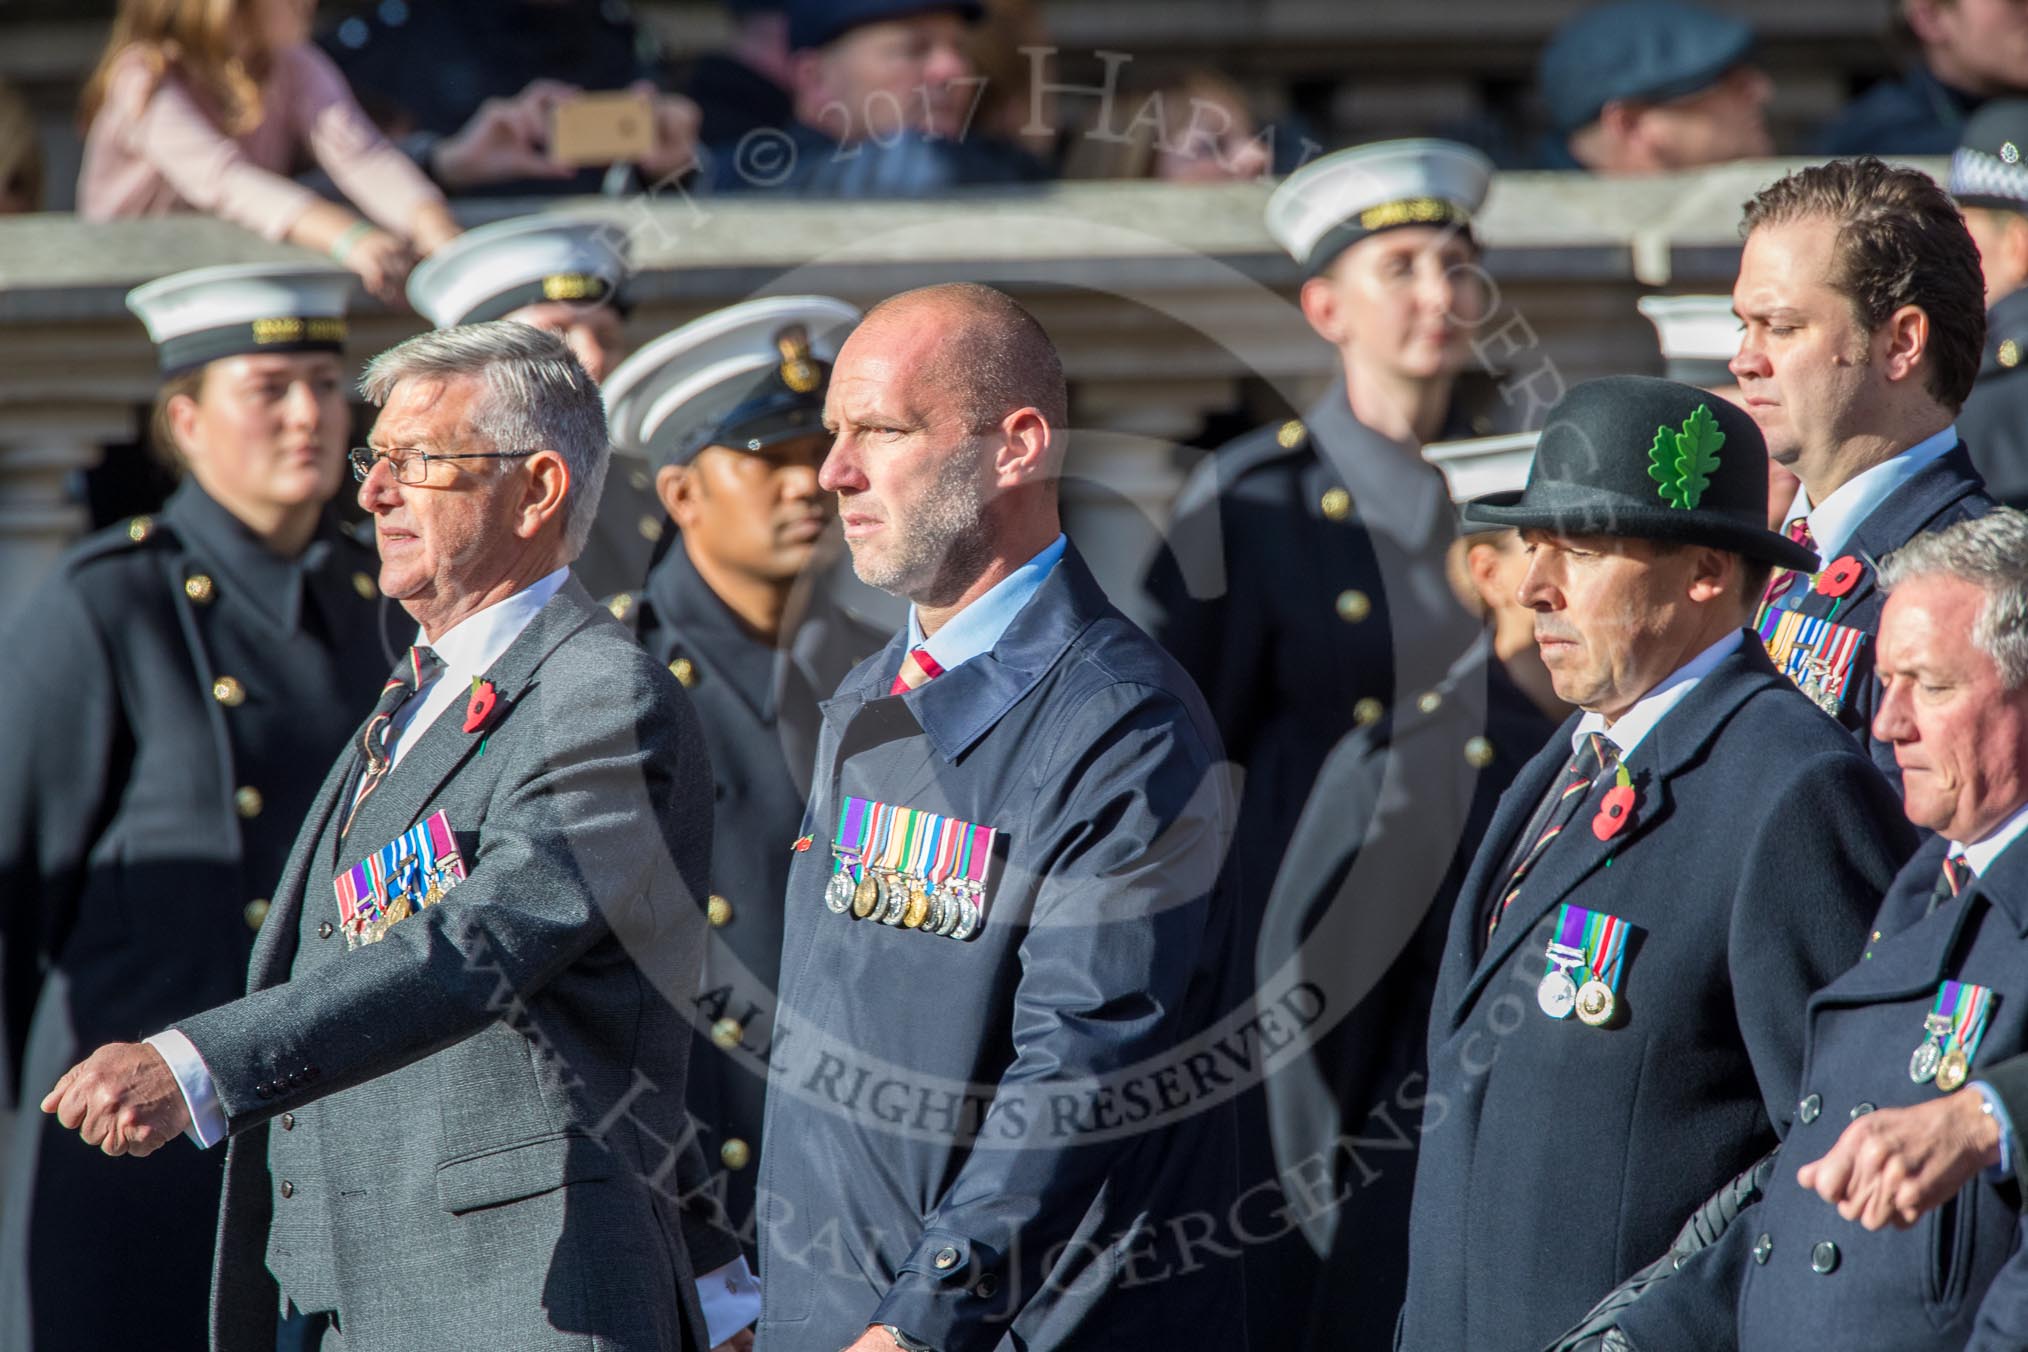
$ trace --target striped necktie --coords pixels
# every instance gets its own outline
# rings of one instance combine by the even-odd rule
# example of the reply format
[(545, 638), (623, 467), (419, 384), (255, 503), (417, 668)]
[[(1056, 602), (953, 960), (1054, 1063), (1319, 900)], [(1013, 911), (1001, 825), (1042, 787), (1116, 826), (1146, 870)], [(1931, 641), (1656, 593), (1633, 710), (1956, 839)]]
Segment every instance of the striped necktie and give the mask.
[(890, 696), (897, 696), (921, 687), (942, 674), (944, 670), (928, 652), (926, 646), (918, 646), (910, 651), (904, 659), (890, 689)]
[(1602, 774), (1611, 772), (1618, 764), (1618, 748), (1601, 732), (1593, 731), (1574, 755), (1559, 786), (1537, 811), (1537, 820), (1542, 823), (1535, 838), (1514, 866), (1500, 900), (1488, 923), (1487, 936), (1489, 942), (1517, 895), (1524, 879), (1553, 840), (1567, 828), (1588, 793)]
[(362, 804), (389, 772), (392, 758), (387, 743), (392, 719), (405, 703), (443, 671), (445, 664), (432, 649), (422, 646), (411, 647), (405, 659), (398, 663), (384, 687), (373, 711), (361, 734), (358, 746), (365, 765), (340, 836), (348, 834)]
[(1950, 854), (1944, 861), (1937, 884), (1933, 888), (1926, 914), (1933, 911), (1944, 902), (1957, 899), (1976, 877), (1964, 853)]
[[(1770, 578), (1762, 599), (1763, 609), (1771, 605), (1787, 593), (1802, 574), (1795, 570), (1777, 568)], [(1816, 545), (1806, 517), (1796, 517), (1788, 523), (1786, 534), (1790, 540), (1806, 549), (1816, 552)]]

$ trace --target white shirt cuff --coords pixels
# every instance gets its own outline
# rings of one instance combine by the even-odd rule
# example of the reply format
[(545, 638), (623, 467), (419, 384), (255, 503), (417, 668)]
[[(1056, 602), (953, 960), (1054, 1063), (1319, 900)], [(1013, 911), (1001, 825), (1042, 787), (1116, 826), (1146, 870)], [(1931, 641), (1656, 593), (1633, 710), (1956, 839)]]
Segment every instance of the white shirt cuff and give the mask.
[(175, 1078), (191, 1118), (191, 1125), (185, 1134), (198, 1148), (209, 1148), (227, 1136), (227, 1121), (219, 1104), (214, 1081), (193, 1043), (178, 1030), (170, 1029), (143, 1040), (162, 1055)]
[(756, 1321), (761, 1311), (760, 1287), (745, 1258), (741, 1257), (696, 1279), (710, 1347), (716, 1348)]

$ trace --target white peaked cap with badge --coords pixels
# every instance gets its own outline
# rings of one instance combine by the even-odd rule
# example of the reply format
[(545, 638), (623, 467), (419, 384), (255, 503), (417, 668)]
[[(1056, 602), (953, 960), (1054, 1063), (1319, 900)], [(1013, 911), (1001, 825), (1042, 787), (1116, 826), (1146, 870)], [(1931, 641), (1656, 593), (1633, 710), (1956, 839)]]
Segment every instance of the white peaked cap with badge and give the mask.
[(465, 232), (436, 250), (411, 272), (405, 291), (412, 306), (438, 328), (499, 319), (526, 306), (557, 300), (584, 304), (615, 303), (631, 272), (624, 232), (615, 222), (602, 219), (537, 214), (490, 223)]
[(140, 318), (157, 348), (161, 374), (168, 376), (226, 357), (255, 353), (341, 352), (346, 336), (345, 313), (357, 283), (352, 273), (331, 267), (307, 268), (294, 263), (218, 265), (176, 273), (132, 289), (125, 298), (127, 307)]
[(1443, 472), (1454, 504), (1489, 494), (1522, 490), (1526, 486), (1540, 432), (1531, 431), (1429, 444), (1422, 449), (1425, 460)]
[(772, 442), (820, 430), (822, 404), (830, 366), (847, 337), (863, 317), (859, 309), (841, 300), (820, 296), (780, 296), (744, 302), (706, 315), (642, 347), (616, 367), (603, 386), (611, 438), (618, 450), (650, 455), (657, 464), (685, 462), (706, 446), (716, 444), (757, 451)]
[(1494, 166), (1484, 154), (1468, 146), (1440, 139), (1420, 138), (1376, 143), (1333, 153), (1300, 168), (1275, 189), (1265, 211), (1265, 224), (1272, 238), (1313, 276), (1352, 244), (1381, 230), (1408, 225), (1468, 226), (1488, 194)]
[(1667, 377), (1703, 388), (1737, 384), (1727, 365), (1739, 351), (1741, 326), (1729, 295), (1642, 296), (1636, 307), (1655, 326)]

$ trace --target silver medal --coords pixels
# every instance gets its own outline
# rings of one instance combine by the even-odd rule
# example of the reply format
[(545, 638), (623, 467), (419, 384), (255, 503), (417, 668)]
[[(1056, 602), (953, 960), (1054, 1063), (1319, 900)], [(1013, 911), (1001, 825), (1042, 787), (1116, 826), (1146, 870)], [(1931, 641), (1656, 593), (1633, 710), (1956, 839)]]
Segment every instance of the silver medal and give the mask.
[(1573, 1012), (1578, 994), (1578, 987), (1565, 970), (1560, 969), (1546, 974), (1538, 985), (1537, 995), (1538, 1005), (1544, 1014), (1554, 1019), (1565, 1019)]
[(1914, 1050), (1909, 1063), (1909, 1074), (1912, 1081), (1919, 1084), (1928, 1082), (1935, 1078), (1943, 1058), (1943, 1052), (1935, 1041), (1925, 1041)]
[(825, 903), (830, 911), (842, 914), (850, 908), (855, 885), (849, 866), (840, 863), (832, 874), (825, 891)]

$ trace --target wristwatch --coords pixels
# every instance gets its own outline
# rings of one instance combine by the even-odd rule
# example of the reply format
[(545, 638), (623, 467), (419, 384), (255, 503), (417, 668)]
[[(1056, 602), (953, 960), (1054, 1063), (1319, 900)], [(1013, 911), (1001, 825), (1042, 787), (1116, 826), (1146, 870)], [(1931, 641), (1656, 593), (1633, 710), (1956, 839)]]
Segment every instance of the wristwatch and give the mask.
[(930, 1344), (905, 1333), (893, 1324), (881, 1324), (880, 1328), (891, 1337), (904, 1352), (936, 1352), (935, 1348)]

